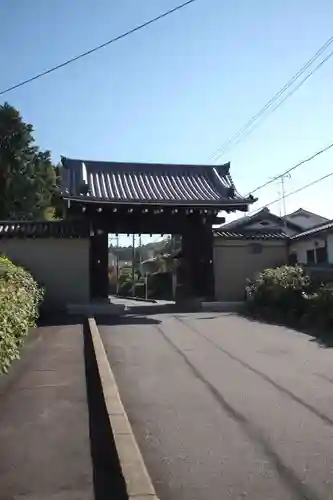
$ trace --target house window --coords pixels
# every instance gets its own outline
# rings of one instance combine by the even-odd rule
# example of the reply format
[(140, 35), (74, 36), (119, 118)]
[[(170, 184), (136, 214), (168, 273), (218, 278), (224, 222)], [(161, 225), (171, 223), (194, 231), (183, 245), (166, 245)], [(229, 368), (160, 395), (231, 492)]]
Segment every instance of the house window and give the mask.
[(307, 257), (307, 264), (314, 264), (315, 262), (315, 250), (313, 249), (309, 250), (308, 249), (306, 253)]
[(316, 251), (316, 262), (319, 263), (327, 263), (328, 261), (327, 249), (325, 245), (324, 247), (316, 248), (315, 253)]
[(261, 254), (263, 249), (262, 244), (258, 243), (254, 243), (249, 246), (249, 253), (254, 254)]
[(266, 226), (270, 225), (270, 222), (266, 221), (261, 221), (260, 224), (262, 226)]

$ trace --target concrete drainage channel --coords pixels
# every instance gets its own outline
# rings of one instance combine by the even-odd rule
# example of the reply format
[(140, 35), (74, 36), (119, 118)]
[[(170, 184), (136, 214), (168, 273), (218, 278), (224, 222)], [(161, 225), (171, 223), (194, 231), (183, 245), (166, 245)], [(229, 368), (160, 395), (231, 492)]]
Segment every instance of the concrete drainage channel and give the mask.
[(85, 341), (85, 357), (88, 403), (89, 409), (89, 426), (95, 495), (95, 500), (123, 500), (127, 499), (134, 500), (158, 500), (151, 480), (148, 473), (121, 400), (116, 382), (109, 363), (95, 319), (91, 317), (85, 321), (84, 333)]

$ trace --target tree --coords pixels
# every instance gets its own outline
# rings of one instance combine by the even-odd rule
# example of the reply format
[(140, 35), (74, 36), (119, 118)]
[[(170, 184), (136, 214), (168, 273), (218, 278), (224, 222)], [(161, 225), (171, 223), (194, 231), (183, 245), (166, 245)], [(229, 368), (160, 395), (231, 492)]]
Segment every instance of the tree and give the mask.
[(44, 219), (44, 214), (51, 204), (56, 195), (56, 170), (52, 164), (50, 151), (40, 151), (35, 143), (32, 125), (25, 123), (20, 114), (15, 108), (6, 103), (0, 107), (0, 220), (21, 220)]

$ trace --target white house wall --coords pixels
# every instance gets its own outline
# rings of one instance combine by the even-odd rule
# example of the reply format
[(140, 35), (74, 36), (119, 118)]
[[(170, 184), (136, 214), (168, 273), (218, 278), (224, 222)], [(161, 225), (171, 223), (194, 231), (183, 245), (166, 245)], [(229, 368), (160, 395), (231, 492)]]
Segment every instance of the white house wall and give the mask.
[[(321, 248), (325, 246), (325, 239), (321, 238), (312, 238), (307, 240), (297, 241), (293, 242), (290, 247), (290, 253), (297, 253), (297, 257), (298, 263), (303, 264), (307, 263), (307, 250), (313, 250), (316, 248)], [(331, 259), (329, 258), (329, 262), (333, 262), (333, 235), (328, 235), (332, 237), (331, 242)]]
[(331, 264), (333, 264), (333, 233), (327, 235), (327, 244), (328, 262)]

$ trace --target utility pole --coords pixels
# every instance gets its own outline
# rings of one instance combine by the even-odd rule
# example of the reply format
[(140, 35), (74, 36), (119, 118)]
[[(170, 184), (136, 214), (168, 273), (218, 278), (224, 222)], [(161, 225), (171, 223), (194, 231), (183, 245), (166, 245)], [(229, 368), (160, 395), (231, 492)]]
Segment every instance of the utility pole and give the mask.
[(285, 187), (285, 180), (286, 178), (290, 178), (290, 173), (281, 175), (280, 179), (281, 183), (281, 199), (282, 211), (282, 215), (284, 222), (285, 229), (287, 229), (287, 221), (286, 217), (287, 213), (286, 206)]

